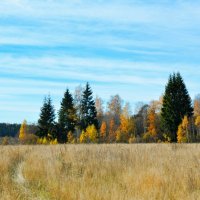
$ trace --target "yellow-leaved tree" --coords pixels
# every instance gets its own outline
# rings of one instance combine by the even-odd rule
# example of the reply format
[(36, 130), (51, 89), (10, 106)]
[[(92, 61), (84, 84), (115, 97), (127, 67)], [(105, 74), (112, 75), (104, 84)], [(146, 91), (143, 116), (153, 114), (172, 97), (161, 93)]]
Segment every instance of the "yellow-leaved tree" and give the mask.
[(129, 118), (128, 118), (122, 114), (120, 117), (120, 126), (117, 131), (116, 134), (116, 142), (128, 142), (129, 136)]
[(87, 143), (87, 136), (85, 131), (82, 131), (81, 135), (80, 133), (80, 138), (79, 139), (80, 143)]
[(187, 116), (186, 115), (183, 119), (181, 124), (179, 125), (177, 135), (177, 139), (178, 143), (184, 143), (188, 141), (188, 136), (189, 132), (188, 128), (189, 124), (189, 121)]
[(197, 128), (197, 139), (200, 139), (200, 116), (197, 116), (195, 122), (195, 124)]
[(146, 142), (154, 142), (158, 141), (159, 134), (158, 136), (159, 128), (159, 120), (160, 112), (162, 103), (162, 99), (161, 97), (159, 101), (151, 101), (151, 102), (148, 109), (147, 114), (147, 131), (143, 136), (143, 140)]
[(195, 117), (200, 116), (200, 94), (196, 96), (194, 100), (194, 115)]
[(88, 126), (86, 130), (86, 133), (90, 141), (90, 142), (95, 143), (99, 142), (98, 141), (98, 134), (97, 130), (94, 125), (90, 125), (92, 126)]
[(200, 127), (200, 116), (197, 116), (196, 121), (195, 119), (195, 124), (199, 129)]
[(94, 125), (91, 125), (87, 127), (86, 131), (82, 131), (81, 135), (80, 136), (80, 143), (97, 143), (98, 141), (98, 132)]
[(25, 140), (28, 133), (27, 132), (27, 122), (25, 119), (21, 125), (19, 133), (19, 140), (23, 142)]
[(123, 142), (128, 143), (130, 137), (133, 138), (135, 137), (135, 126), (134, 121), (131, 117), (130, 107), (128, 103), (127, 103), (124, 108), (122, 113), (120, 117), (120, 125), (117, 131), (116, 136), (116, 142)]

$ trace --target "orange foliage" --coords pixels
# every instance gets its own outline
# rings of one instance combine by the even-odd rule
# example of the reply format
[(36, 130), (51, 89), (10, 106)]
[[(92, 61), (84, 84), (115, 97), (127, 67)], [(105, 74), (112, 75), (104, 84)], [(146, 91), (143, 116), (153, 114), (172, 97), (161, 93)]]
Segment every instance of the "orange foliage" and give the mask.
[(120, 123), (121, 121), (119, 129), (117, 130), (116, 139), (117, 142), (128, 142), (129, 136), (129, 126), (130, 122), (129, 124), (129, 119), (123, 115), (121, 115), (120, 118)]
[(104, 121), (101, 126), (100, 131), (100, 137), (102, 141), (104, 141), (106, 137), (107, 129), (107, 125), (105, 121)]
[(194, 101), (194, 116), (199, 116), (200, 114), (200, 101), (196, 99)]
[(148, 117), (148, 128), (147, 129), (151, 136), (156, 136), (157, 135), (156, 126), (156, 114), (154, 109), (153, 108), (149, 110)]
[(178, 143), (187, 142), (188, 136), (188, 127), (189, 123), (188, 118), (189, 117), (185, 116), (178, 128), (177, 137)]
[(195, 119), (195, 124), (199, 129), (200, 127), (200, 116), (197, 116), (196, 121)]
[(116, 141), (119, 142), (124, 142), (128, 143), (129, 142), (129, 138), (132, 136), (133, 139), (135, 135), (135, 124), (133, 119), (129, 117), (129, 115), (122, 114), (120, 117), (120, 125), (117, 131), (116, 137)]
[(120, 128), (121, 132), (126, 133), (124, 134), (128, 134), (129, 128), (129, 119), (127, 118), (123, 115), (120, 116), (121, 123), (120, 124)]
[(114, 119), (112, 119), (110, 120), (109, 129), (109, 137), (108, 135), (109, 142), (111, 142), (115, 141), (116, 136), (115, 127), (115, 123)]

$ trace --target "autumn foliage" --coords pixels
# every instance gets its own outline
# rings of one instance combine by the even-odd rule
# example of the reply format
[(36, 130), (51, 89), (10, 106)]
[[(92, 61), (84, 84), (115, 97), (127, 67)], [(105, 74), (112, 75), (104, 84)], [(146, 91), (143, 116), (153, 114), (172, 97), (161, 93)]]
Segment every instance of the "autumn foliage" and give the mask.
[(93, 125), (89, 126), (88, 126), (86, 130), (87, 131), (82, 131), (81, 135), (80, 136), (80, 143), (97, 143), (98, 141), (98, 133), (96, 127)]
[[(180, 74), (181, 73), (175, 73), (170, 76), (163, 95), (157, 100), (153, 100), (148, 104), (140, 103), (136, 104), (135, 113), (133, 114), (129, 103), (123, 101), (123, 99), (118, 95), (112, 95), (106, 105), (103, 100), (98, 96), (94, 99), (92, 90), (88, 82), (84, 89), (80, 86), (76, 89), (74, 95), (67, 89), (61, 102), (61, 106), (58, 113), (58, 121), (55, 121), (56, 117), (55, 110), (50, 96), (44, 99), (44, 103), (41, 109), (40, 119), (38, 121), (38, 130), (36, 133), (37, 137), (34, 139), (39, 144), (73, 143), (124, 143), (147, 142), (157, 143), (158, 142), (177, 142), (181, 143), (186, 142), (196, 142), (200, 141), (200, 94), (195, 97), (193, 105), (185, 84)], [(21, 142), (28, 138), (32, 138), (32, 135), (28, 133), (27, 124), (25, 120), (21, 126), (19, 133), (19, 139)]]
[(188, 128), (189, 124), (188, 118), (186, 115), (183, 119), (181, 124), (179, 125), (177, 135), (177, 139), (178, 143), (182, 143), (187, 142), (188, 138), (188, 134), (189, 132)]

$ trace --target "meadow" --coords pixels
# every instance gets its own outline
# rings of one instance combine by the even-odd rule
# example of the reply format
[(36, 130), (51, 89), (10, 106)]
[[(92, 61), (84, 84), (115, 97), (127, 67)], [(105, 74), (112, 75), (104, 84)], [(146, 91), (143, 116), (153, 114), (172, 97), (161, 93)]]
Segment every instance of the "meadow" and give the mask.
[(14, 146), (0, 146), (0, 199), (5, 200), (88, 200), (153, 200), (157, 199), (168, 200), (196, 200), (200, 199), (200, 144), (194, 144), (120, 144), (88, 145), (44, 145), (28, 146), (24, 145)]

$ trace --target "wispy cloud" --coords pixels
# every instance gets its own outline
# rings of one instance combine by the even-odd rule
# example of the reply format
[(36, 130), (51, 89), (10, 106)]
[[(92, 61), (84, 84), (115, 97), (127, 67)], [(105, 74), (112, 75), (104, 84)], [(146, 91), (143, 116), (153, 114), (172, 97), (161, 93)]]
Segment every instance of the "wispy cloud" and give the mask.
[(19, 121), (28, 116), (30, 121), (36, 121), (43, 98), (45, 94), (51, 93), (55, 101), (56, 108), (59, 108), (59, 103), (64, 91), (68, 86), (72, 91), (79, 83), (84, 84), (89, 80), (92, 84), (95, 95), (98, 94), (106, 100), (113, 94), (118, 93), (133, 104), (137, 101), (148, 101), (159, 96), (163, 92), (169, 73), (179, 70), (183, 75), (192, 96), (199, 92), (198, 83), (200, 58), (198, 53), (200, 49), (200, 5), (199, 1), (169, 0), (159, 2), (154, 0), (150, 1), (128, 0), (107, 1), (103, 0), (94, 1), (90, 0), (61, 0), (57, 1), (49, 0), (40, 1), (36, 0), (1, 0), (0, 5), (0, 112), (0, 121)]

